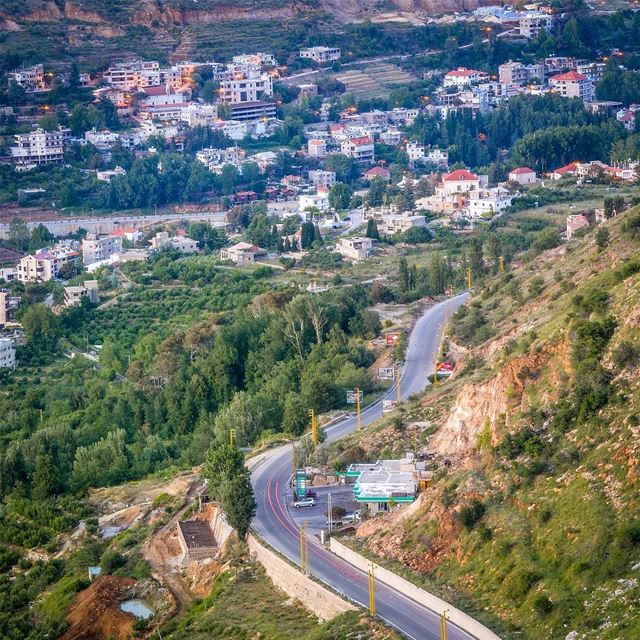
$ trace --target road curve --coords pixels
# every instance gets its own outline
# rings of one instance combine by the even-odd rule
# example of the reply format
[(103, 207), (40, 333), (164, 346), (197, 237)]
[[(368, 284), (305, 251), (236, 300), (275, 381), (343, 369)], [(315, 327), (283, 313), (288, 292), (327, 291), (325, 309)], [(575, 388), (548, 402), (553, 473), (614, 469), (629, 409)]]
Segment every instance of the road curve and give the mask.
[[(298, 525), (292, 520), (286, 495), (289, 478), (292, 470), (292, 445), (286, 445), (262, 454), (252, 468), (252, 478), (258, 509), (252, 524), (254, 531), (270, 545), (294, 563), (299, 564), (299, 538)], [(468, 294), (464, 293), (429, 308), (416, 323), (409, 341), (401, 377), (401, 396), (403, 400), (423, 390), (429, 384), (428, 377), (433, 374), (434, 356), (438, 353), (441, 335), (449, 313), (466, 301)], [(412, 640), (440, 640), (440, 620), (436, 613), (379, 582), (376, 586), (376, 608), (378, 617)], [(308, 568), (312, 575), (360, 605), (368, 607), (368, 588), (367, 575), (323, 548), (316, 539), (310, 538), (308, 545)], [(326, 428), (328, 442), (336, 441), (356, 429), (355, 418), (349, 417)], [(361, 425), (365, 427), (382, 418), (382, 397), (361, 411)], [(448, 634), (449, 640), (472, 640), (473, 636), (450, 624)], [(397, 391), (395, 385), (384, 397), (396, 397)]]

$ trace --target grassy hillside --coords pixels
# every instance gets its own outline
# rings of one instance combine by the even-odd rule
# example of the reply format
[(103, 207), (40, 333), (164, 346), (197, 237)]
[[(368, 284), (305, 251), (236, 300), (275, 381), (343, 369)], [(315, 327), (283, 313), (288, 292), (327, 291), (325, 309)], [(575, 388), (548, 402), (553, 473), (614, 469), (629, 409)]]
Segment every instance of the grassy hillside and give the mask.
[(609, 234), (597, 232), (603, 248), (596, 246), (595, 232), (532, 258), (526, 255), (520, 267), (489, 279), (454, 321), (450, 352), (461, 359), (458, 378), (429, 390), (424, 398), (334, 453), (346, 460), (359, 445), (373, 456), (425, 449), (435, 453), (436, 482), (408, 515), (397, 513), (364, 523), (353, 543), (483, 618), (506, 637), (536, 640), (563, 638), (575, 630), (580, 638), (601, 640), (640, 637), (640, 500), (638, 490), (638, 464), (640, 460), (640, 385), (637, 374), (640, 363), (640, 259), (640, 207), (604, 224)]

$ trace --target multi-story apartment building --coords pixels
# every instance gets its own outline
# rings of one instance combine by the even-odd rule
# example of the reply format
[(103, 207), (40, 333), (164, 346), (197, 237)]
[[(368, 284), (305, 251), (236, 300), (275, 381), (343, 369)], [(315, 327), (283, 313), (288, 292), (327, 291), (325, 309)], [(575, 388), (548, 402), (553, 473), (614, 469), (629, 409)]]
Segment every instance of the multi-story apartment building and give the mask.
[(525, 37), (532, 39), (537, 37), (542, 32), (550, 33), (553, 28), (555, 18), (553, 15), (540, 12), (535, 12), (527, 12), (519, 18), (519, 34)]
[(211, 126), (218, 120), (218, 109), (216, 104), (189, 104), (189, 105), (182, 107), (180, 120), (187, 123), (190, 127), (201, 126)]
[(270, 97), (273, 93), (273, 84), (272, 77), (266, 73), (258, 73), (254, 72), (249, 74), (241, 73), (236, 73), (230, 78), (221, 80), (220, 85), (220, 100), (225, 103), (232, 104), (236, 104), (259, 101), (264, 97)]
[(342, 154), (354, 159), (358, 162), (367, 163), (373, 163), (375, 160), (374, 144), (371, 138), (367, 136), (351, 138), (342, 141), (341, 146), (341, 150)]
[(336, 174), (334, 171), (320, 170), (313, 170), (309, 171), (308, 175), (310, 183), (317, 187), (321, 187), (327, 189), (334, 185), (336, 182)]
[(62, 248), (47, 248), (41, 249), (34, 254), (23, 257), (16, 267), (17, 279), (22, 282), (43, 282), (58, 278), (62, 267), (67, 263), (76, 261), (80, 255), (75, 251), (64, 247)]
[(15, 344), (13, 338), (0, 338), (0, 368), (6, 369), (15, 370), (16, 366), (16, 359)]
[(8, 75), (8, 79), (14, 81), (28, 91), (42, 91), (48, 89), (45, 72), (42, 64), (39, 64), (10, 72)]
[(499, 82), (508, 85), (520, 85), (525, 84), (535, 79), (543, 82), (545, 75), (544, 64), (530, 64), (526, 65), (520, 62), (514, 61), (510, 61), (499, 66)]
[(316, 47), (301, 48), (299, 54), (300, 57), (312, 60), (317, 63), (323, 63), (336, 61), (340, 59), (341, 55), (341, 49), (334, 47), (314, 46)]
[(590, 80), (597, 83), (602, 80), (606, 69), (606, 64), (603, 62), (589, 62), (589, 63), (576, 64), (576, 72), (587, 77)]
[(309, 156), (315, 158), (323, 158), (327, 152), (327, 148), (326, 141), (321, 139), (309, 139), (307, 147)]
[(168, 85), (174, 88), (178, 88), (189, 83), (194, 72), (199, 64), (192, 62), (183, 62), (171, 67), (161, 68), (157, 61), (149, 61), (139, 60), (134, 62), (118, 63), (108, 69), (103, 73), (102, 78), (113, 87), (128, 91), (134, 91), (149, 86)]
[(11, 155), (14, 163), (21, 165), (39, 165), (62, 162), (64, 157), (64, 147), (70, 136), (70, 129), (59, 127), (53, 131), (45, 131), (39, 128), (32, 132), (25, 134), (19, 134), (15, 136), (15, 145), (11, 147)]
[(550, 82), (552, 89), (563, 97), (572, 98), (579, 98), (586, 102), (590, 102), (594, 100), (595, 94), (594, 82), (585, 76), (575, 71), (568, 72), (551, 77)]
[(94, 234), (88, 234), (82, 242), (82, 250), (83, 264), (87, 265), (102, 261), (107, 260), (112, 256), (122, 252), (122, 239), (119, 237), (106, 236), (100, 237)]
[(276, 117), (276, 104), (259, 100), (252, 102), (246, 102), (229, 105), (229, 113), (232, 120), (240, 123), (248, 121), (268, 120)]
[(231, 59), (233, 63), (239, 65), (268, 66), (276, 66), (277, 62), (273, 54), (261, 52), (253, 54), (244, 54), (235, 56)]

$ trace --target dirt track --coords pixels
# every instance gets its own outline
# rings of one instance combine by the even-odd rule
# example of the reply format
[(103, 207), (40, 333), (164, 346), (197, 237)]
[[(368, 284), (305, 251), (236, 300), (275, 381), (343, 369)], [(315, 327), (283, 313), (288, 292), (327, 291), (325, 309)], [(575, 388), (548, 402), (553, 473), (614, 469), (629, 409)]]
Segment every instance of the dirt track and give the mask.
[(144, 557), (152, 568), (153, 576), (171, 592), (175, 601), (175, 608), (170, 617), (182, 614), (194, 600), (194, 596), (185, 585), (182, 578), (178, 561), (180, 552), (175, 535), (178, 521), (182, 519), (183, 515), (195, 502), (195, 496), (196, 486), (192, 484), (185, 498), (185, 503), (171, 519), (143, 544), (142, 551)]

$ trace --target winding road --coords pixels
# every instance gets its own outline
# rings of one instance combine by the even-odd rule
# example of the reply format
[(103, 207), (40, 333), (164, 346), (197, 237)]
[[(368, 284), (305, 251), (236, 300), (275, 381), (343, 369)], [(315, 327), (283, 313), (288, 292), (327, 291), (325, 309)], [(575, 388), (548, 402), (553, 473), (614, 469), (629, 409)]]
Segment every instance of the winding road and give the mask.
[[(252, 528), (262, 539), (294, 563), (299, 564), (299, 529), (289, 510), (290, 506), (286, 495), (292, 468), (292, 445), (286, 445), (267, 452), (258, 458), (252, 468), (252, 480), (258, 507)], [(401, 396), (403, 400), (424, 390), (433, 371), (433, 360), (439, 350), (441, 333), (452, 308), (457, 308), (466, 301), (468, 294), (463, 293), (450, 300), (436, 304), (425, 312), (416, 323), (411, 335), (401, 376)], [(440, 640), (440, 620), (438, 614), (379, 582), (376, 586), (376, 608), (378, 617), (412, 640)], [(349, 599), (363, 606), (368, 606), (368, 584), (367, 575), (323, 548), (316, 539), (310, 537), (308, 543), (308, 567), (309, 573)], [(327, 440), (333, 443), (356, 429), (355, 417), (348, 417), (326, 428)], [(361, 411), (361, 425), (365, 427), (382, 418), (382, 397)], [(473, 636), (449, 623), (448, 640), (472, 640)], [(395, 386), (384, 397), (396, 398)]]

